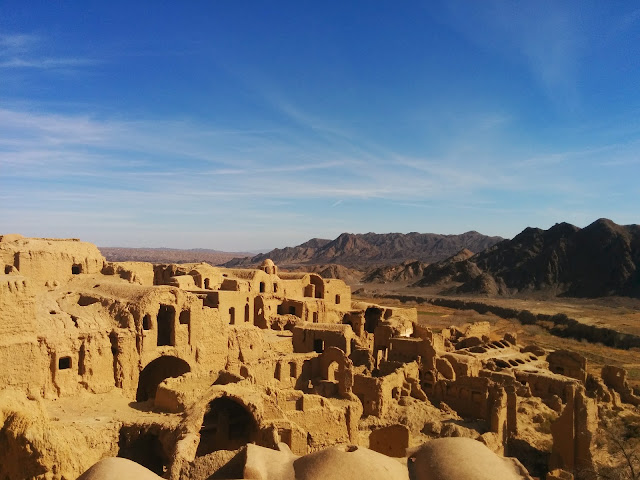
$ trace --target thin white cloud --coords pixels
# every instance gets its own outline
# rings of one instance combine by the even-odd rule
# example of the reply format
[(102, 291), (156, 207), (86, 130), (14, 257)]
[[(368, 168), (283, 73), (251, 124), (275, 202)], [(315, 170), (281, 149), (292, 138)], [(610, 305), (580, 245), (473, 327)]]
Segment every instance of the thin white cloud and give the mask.
[(0, 55), (10, 54), (17, 52), (24, 52), (31, 46), (37, 43), (39, 37), (29, 34), (0, 34)]
[(0, 68), (8, 69), (9, 68), (21, 68), (44, 69), (56, 69), (68, 67), (77, 67), (97, 64), (98, 61), (84, 58), (31, 58), (27, 59), (23, 58), (11, 58), (0, 61)]
[[(0, 69), (8, 70), (13, 69), (63, 70), (67, 71), (99, 63), (96, 59), (73, 56), (68, 56), (63, 54), (57, 55), (52, 55), (49, 51), (51, 48), (51, 43), (36, 35), (19, 33), (17, 34), (0, 34)], [(46, 54), (43, 50), (48, 50)]]
[(584, 51), (588, 48), (588, 36), (583, 27), (582, 11), (578, 8), (573, 8), (566, 3), (551, 1), (524, 3), (516, 3), (493, 0), (471, 4), (467, 2), (452, 0), (444, 3), (444, 12), (442, 20), (459, 33), (468, 38), (481, 47), (500, 54), (513, 63), (525, 66), (540, 85), (558, 100), (575, 95), (575, 90), (573, 86)]
[[(442, 155), (432, 157), (403, 154), (366, 142), (309, 138), (295, 129), (279, 128), (277, 136), (249, 130), (222, 134), (230, 129), (186, 120), (158, 121), (117, 119), (86, 115), (70, 115), (3, 108), (0, 112), (0, 199), (3, 203), (0, 224), (24, 226), (27, 233), (37, 226), (37, 216), (54, 230), (54, 221), (71, 223), (74, 212), (87, 216), (91, 211), (112, 213), (111, 226), (122, 216), (123, 225), (138, 222), (146, 232), (175, 221), (186, 231), (194, 221), (231, 231), (249, 225), (271, 228), (270, 223), (306, 225), (320, 233), (324, 229), (351, 228), (348, 218), (341, 216), (366, 203), (385, 204), (392, 208), (426, 208), (439, 214), (443, 209), (510, 215), (519, 208), (526, 213), (526, 206), (499, 206), (499, 192), (546, 199), (543, 203), (576, 200), (578, 209), (585, 202), (596, 201), (600, 191), (591, 179), (576, 178), (576, 169), (567, 168), (584, 159), (605, 161), (618, 146), (607, 145), (549, 153), (542, 158), (521, 154), (496, 155), (481, 135), (456, 136), (441, 144)], [(319, 219), (305, 214), (322, 205), (335, 208), (333, 217)], [(26, 212), (30, 223), (19, 220), (13, 211)], [(551, 176), (545, 167), (565, 166)]]

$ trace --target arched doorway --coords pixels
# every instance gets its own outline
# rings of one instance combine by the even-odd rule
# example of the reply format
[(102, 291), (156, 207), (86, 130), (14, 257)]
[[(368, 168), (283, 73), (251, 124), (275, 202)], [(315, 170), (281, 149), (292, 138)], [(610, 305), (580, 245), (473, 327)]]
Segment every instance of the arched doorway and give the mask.
[(140, 402), (155, 398), (157, 389), (160, 383), (167, 378), (180, 376), (191, 371), (189, 364), (185, 361), (179, 358), (171, 356), (161, 356), (151, 362), (140, 372), (136, 397), (136, 401)]
[(228, 397), (219, 397), (209, 403), (207, 412), (205, 413), (200, 433), (200, 441), (196, 455), (201, 456), (220, 450), (235, 450), (254, 440), (257, 432), (257, 425), (255, 420), (246, 408), (236, 401)]

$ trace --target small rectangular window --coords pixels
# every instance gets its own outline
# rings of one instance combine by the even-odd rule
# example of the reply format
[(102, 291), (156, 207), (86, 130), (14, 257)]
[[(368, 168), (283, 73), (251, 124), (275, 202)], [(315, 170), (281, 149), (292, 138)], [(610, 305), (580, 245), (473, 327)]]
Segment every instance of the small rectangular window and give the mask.
[(314, 342), (314, 351), (317, 353), (323, 353), (324, 349), (324, 341), (321, 339), (315, 339)]
[(71, 357), (67, 356), (63, 357), (60, 357), (58, 361), (58, 366), (59, 370), (70, 369), (71, 367), (72, 362), (71, 361)]
[(279, 284), (275, 283), (273, 285), (273, 290), (274, 294), (276, 292), (278, 292), (278, 285)]
[(151, 328), (151, 318), (149, 314), (145, 314), (143, 318), (143, 330), (150, 330)]
[(336, 294), (335, 297), (335, 302), (337, 305), (340, 304), (341, 299), (339, 294)]

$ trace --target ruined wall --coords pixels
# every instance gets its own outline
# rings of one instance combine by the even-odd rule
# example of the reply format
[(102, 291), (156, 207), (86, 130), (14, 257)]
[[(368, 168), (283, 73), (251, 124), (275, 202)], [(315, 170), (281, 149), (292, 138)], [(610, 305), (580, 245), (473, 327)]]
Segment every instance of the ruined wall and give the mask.
[(0, 338), (0, 387), (12, 386), (31, 393), (40, 393), (45, 380), (45, 375), (49, 370), (48, 357), (36, 337), (35, 310), (35, 292), (30, 280), (18, 275), (0, 275), (0, 330), (2, 334)]
[(549, 370), (554, 373), (562, 375), (576, 379), (583, 383), (586, 383), (587, 373), (587, 362), (586, 358), (578, 353), (565, 350), (557, 350), (547, 354), (547, 361), (549, 365)]
[(351, 353), (351, 340), (354, 336), (350, 326), (338, 324), (334, 325), (306, 324), (294, 327), (293, 332), (293, 345), (294, 351), (302, 353), (314, 351), (321, 354), (329, 346), (336, 347), (343, 351), (348, 355)]
[(423, 400), (427, 398), (419, 384), (419, 366), (415, 363), (404, 364), (394, 369), (394, 365), (390, 363), (385, 366), (385, 370), (391, 370), (388, 374), (375, 377), (359, 374), (354, 374), (353, 394), (357, 396), (363, 407), (363, 414), (384, 417), (393, 402), (397, 402), (402, 396), (410, 396)]
[(595, 478), (594, 459), (593, 455), (595, 447), (594, 442), (598, 419), (597, 405), (595, 400), (587, 397), (583, 386), (567, 386), (567, 391), (565, 395), (567, 399), (566, 405), (559, 417), (551, 426), (553, 445), (549, 463), (550, 470), (558, 468), (572, 472), (582, 479), (588, 479)]
[(626, 379), (627, 375), (627, 371), (623, 368), (613, 366), (609, 365), (605, 365), (601, 371), (601, 377), (606, 386), (612, 389), (619, 394), (622, 401), (636, 406), (640, 405), (640, 396), (635, 395), (632, 389)]
[(22, 275), (27, 277), (37, 285), (52, 285), (66, 282), (74, 275), (85, 273), (99, 273), (103, 268), (105, 260), (95, 245), (75, 239), (49, 239), (22, 238), (12, 241), (6, 241), (0, 242), (0, 257), (5, 265), (15, 267)]
[(522, 383), (527, 385), (530, 389), (532, 395), (539, 397), (543, 399), (548, 399), (555, 395), (562, 399), (563, 403), (567, 401), (566, 395), (568, 386), (577, 384), (576, 380), (564, 376), (543, 371), (539, 371), (515, 370), (514, 373), (517, 380)]
[(145, 286), (150, 286), (154, 285), (154, 269), (152, 264), (144, 262), (109, 262), (103, 267), (102, 272), (105, 275), (115, 275), (132, 283), (136, 283)]

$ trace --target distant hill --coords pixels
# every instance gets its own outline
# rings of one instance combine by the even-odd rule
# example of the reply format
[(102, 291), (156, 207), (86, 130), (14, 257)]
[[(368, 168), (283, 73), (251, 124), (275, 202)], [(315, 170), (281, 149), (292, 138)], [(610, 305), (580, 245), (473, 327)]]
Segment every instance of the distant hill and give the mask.
[(422, 277), (414, 286), (443, 285), (450, 281), (463, 283), (449, 290), (456, 293), (476, 293), (494, 295), (511, 294), (530, 291), (547, 291), (556, 295), (579, 297), (594, 297), (615, 295), (640, 297), (640, 225), (621, 226), (607, 219), (600, 219), (582, 229), (566, 223), (557, 224), (549, 229), (527, 228), (511, 240), (505, 240), (469, 258), (452, 258), (427, 267)]
[(253, 255), (249, 253), (233, 252), (225, 252), (207, 249), (191, 249), (187, 250), (164, 248), (135, 248), (113, 247), (99, 247), (100, 252), (109, 261), (119, 262), (122, 261), (135, 261), (155, 263), (194, 263), (205, 262), (214, 265), (219, 265), (229, 261), (229, 260), (243, 256), (249, 256)]
[(357, 283), (361, 280), (362, 272), (358, 270), (335, 264), (328, 264), (326, 265), (302, 265), (294, 268), (297, 271), (301, 271), (320, 274), (321, 277), (329, 279), (340, 279), (349, 284)]
[(426, 233), (412, 233), (404, 234), (398, 233), (378, 234), (374, 233), (360, 234), (343, 233), (334, 240), (313, 239), (295, 247), (289, 247), (250, 257), (233, 259), (224, 265), (231, 267), (259, 265), (263, 260), (270, 258), (277, 264), (283, 266), (294, 266), (316, 264), (337, 264), (363, 270), (373, 266), (386, 265), (412, 260), (431, 262), (442, 260), (465, 248), (475, 251), (480, 251), (503, 240), (501, 237), (489, 237), (473, 231), (457, 235), (446, 235)]
[(417, 260), (415, 261), (405, 261), (398, 265), (388, 265), (375, 268), (367, 272), (361, 281), (364, 283), (373, 283), (412, 282), (421, 277), (429, 264)]

